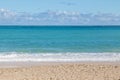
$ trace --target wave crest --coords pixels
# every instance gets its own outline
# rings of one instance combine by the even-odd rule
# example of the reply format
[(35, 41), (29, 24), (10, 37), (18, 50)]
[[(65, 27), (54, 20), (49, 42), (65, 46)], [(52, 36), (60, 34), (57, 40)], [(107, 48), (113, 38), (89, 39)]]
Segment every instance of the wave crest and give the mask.
[(40, 54), (36, 53), (26, 53), (10, 52), (6, 52), (4, 53), (0, 53), (0, 62), (11, 62), (24, 61), (28, 61), (43, 62), (71, 62), (86, 61), (120, 61), (120, 53), (38, 53)]

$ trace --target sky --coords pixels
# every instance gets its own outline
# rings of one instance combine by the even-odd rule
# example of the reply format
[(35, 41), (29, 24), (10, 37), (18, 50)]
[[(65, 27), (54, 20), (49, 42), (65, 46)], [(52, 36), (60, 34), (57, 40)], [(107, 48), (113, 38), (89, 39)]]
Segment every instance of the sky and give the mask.
[(25, 25), (50, 25), (48, 24), (55, 25), (119, 25), (120, 23), (120, 4), (120, 0), (11, 0), (0, 0), (0, 25), (18, 24)]

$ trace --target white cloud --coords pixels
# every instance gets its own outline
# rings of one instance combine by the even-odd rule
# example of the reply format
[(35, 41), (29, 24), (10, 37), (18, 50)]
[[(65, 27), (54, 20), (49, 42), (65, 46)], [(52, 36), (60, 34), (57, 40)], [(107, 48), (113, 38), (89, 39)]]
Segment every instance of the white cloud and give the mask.
[(53, 24), (60, 25), (111, 25), (113, 24), (120, 25), (120, 15), (104, 13), (99, 13), (95, 14), (89, 13), (85, 14), (85, 13), (76, 12), (60, 11), (49, 11), (37, 13), (33, 13), (21, 12), (23, 13), (19, 12), (16, 12), (4, 9), (0, 9), (0, 23), (1, 25), (6, 24), (15, 24), (15, 25), (19, 24), (23, 25), (26, 24), (31, 25), (29, 24), (34, 25), (50, 25), (48, 24), (55, 25)]

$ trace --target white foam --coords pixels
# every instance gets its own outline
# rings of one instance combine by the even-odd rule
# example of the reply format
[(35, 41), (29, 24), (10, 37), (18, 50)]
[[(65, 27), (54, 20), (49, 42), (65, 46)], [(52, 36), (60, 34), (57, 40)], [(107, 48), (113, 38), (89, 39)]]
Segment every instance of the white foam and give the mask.
[(28, 61), (45, 62), (43, 61), (48, 62), (46, 61), (55, 62), (70, 62), (77, 61), (75, 62), (80, 61), (120, 61), (120, 53), (41, 53), (37, 54), (39, 53), (34, 54), (36, 53), (32, 54), (24, 53), (10, 52), (6, 53), (8, 52), (4, 53), (0, 53), (0, 62), (10, 62), (25, 61), (23, 62)]

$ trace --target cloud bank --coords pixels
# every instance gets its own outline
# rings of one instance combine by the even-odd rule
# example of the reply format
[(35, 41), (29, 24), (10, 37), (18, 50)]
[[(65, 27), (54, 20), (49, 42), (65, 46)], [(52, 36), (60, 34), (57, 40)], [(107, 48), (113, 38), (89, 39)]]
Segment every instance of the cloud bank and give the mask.
[(95, 13), (97, 14), (91, 13), (86, 13), (76, 12), (60, 11), (48, 11), (36, 13), (19, 12), (12, 11), (4, 9), (0, 9), (0, 25), (120, 25), (120, 15), (118, 15), (110, 13)]

